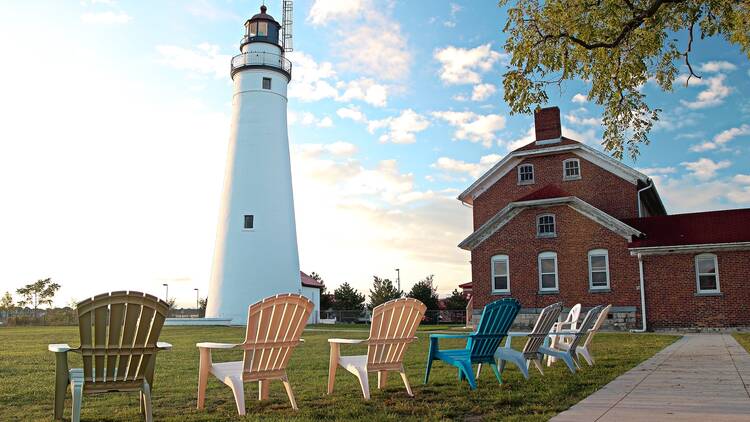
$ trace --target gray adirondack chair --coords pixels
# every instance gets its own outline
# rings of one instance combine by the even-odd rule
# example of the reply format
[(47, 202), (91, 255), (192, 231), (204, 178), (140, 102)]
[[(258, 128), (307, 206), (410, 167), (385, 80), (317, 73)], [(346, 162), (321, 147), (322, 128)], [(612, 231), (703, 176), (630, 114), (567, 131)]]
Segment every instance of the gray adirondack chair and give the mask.
[[(153, 383), (156, 353), (161, 350), (171, 350), (171, 344), (157, 341), (169, 308), (167, 303), (151, 295), (132, 291), (119, 291), (98, 295), (77, 304), (77, 312), (79, 321), (80, 347), (73, 348), (67, 344), (50, 344), (47, 349), (56, 354), (56, 380), (54, 414), (55, 419), (62, 419), (64, 404), (68, 384), (72, 393), (72, 422), (79, 422), (83, 394), (114, 392), (139, 392), (141, 410), (147, 422), (152, 422), (151, 394)], [(79, 353), (82, 357), (83, 368), (68, 369), (67, 352)]]
[[(549, 345), (549, 349), (554, 351), (558, 354), (563, 353), (562, 357), (570, 367), (569, 361), (572, 361), (576, 366), (580, 368), (580, 364), (578, 359), (579, 351), (579, 347), (585, 347), (584, 357), (589, 354), (587, 348), (591, 339), (596, 332), (603, 321), (599, 316), (603, 314), (604, 306), (600, 305), (590, 309), (576, 330), (563, 330), (559, 332), (570, 340), (567, 342), (558, 342), (555, 346)], [(606, 309), (607, 314), (609, 311), (609, 305)], [(586, 360), (590, 362), (590, 355)]]

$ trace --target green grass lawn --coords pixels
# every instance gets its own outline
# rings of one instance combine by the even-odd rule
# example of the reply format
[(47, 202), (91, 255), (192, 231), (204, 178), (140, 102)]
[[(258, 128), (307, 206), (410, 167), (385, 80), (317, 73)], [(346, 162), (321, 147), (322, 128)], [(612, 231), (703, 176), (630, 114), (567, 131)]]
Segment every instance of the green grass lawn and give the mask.
[[(295, 350), (287, 371), (300, 408), (299, 412), (292, 411), (280, 381), (271, 382), (269, 401), (257, 402), (257, 383), (246, 383), (247, 419), (302, 420), (327, 419), (350, 420), (432, 420), (480, 417), (509, 420), (545, 420), (566, 409), (677, 339), (669, 335), (600, 333), (594, 341), (593, 351), (597, 364), (571, 375), (562, 362), (546, 370), (543, 377), (535, 370), (527, 382), (515, 367), (508, 365), (502, 386), (497, 383), (491, 370), (483, 371), (476, 391), (470, 391), (467, 383), (458, 383), (456, 369), (435, 361), (428, 386), (422, 383), (428, 346), (428, 331), (436, 327), (422, 327), (418, 339), (406, 353), (405, 366), (415, 394), (414, 398), (408, 397), (397, 374), (391, 375), (383, 392), (376, 388), (377, 374), (371, 374), (371, 401), (364, 401), (354, 376), (339, 367), (334, 395), (326, 395), (329, 345), (326, 340), (330, 337), (366, 338), (365, 326), (317, 326), (303, 334), (306, 342)], [(202, 341), (239, 342), (244, 338), (243, 328), (225, 327), (165, 327), (159, 339), (174, 344), (173, 352), (161, 352), (157, 360), (153, 400), (155, 420), (184, 421), (239, 420), (230, 389), (213, 377), (208, 384), (206, 410), (195, 410), (197, 383), (198, 353), (194, 343)], [(52, 416), (54, 372), (54, 357), (45, 349), (48, 343), (78, 344), (77, 328), (73, 327), (0, 328), (0, 421), (23, 420), (50, 420)], [(139, 420), (137, 393), (111, 393), (83, 396), (82, 420), (121, 421)], [(214, 361), (241, 359), (241, 353), (232, 351), (214, 354)], [(343, 345), (342, 354), (364, 353), (364, 347)], [(462, 340), (450, 340), (440, 344), (448, 347), (464, 347)], [(70, 353), (71, 367), (80, 367), (80, 356)], [(66, 417), (70, 416), (70, 394), (64, 408)]]
[(750, 353), (750, 333), (739, 333), (737, 332), (732, 334), (735, 339), (741, 345)]

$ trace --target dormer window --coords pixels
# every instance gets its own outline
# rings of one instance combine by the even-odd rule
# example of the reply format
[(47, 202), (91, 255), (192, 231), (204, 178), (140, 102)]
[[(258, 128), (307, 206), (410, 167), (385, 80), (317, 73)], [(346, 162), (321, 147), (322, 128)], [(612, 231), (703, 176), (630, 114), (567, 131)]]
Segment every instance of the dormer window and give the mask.
[(518, 185), (533, 184), (534, 182), (534, 169), (532, 164), (523, 164), (518, 167)]
[(576, 158), (572, 159), (568, 159), (563, 161), (563, 180), (576, 180), (581, 178), (580, 164), (579, 159)]
[(555, 214), (542, 214), (537, 217), (537, 237), (556, 237)]

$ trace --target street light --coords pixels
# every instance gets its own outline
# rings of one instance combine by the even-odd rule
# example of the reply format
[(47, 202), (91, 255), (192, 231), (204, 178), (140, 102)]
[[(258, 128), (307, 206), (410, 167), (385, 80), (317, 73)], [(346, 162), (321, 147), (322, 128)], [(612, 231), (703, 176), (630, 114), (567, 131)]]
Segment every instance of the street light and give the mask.
[(165, 297), (165, 301), (167, 302), (169, 301), (168, 290), (168, 285), (167, 283), (163, 283), (163, 285), (166, 289)]
[(397, 268), (395, 270), (397, 273), (397, 288), (399, 292), (401, 291), (400, 286), (400, 270), (401, 269)]
[(194, 288), (194, 289), (196, 292), (196, 308), (199, 316), (200, 312), (199, 293), (199, 289), (198, 288)]

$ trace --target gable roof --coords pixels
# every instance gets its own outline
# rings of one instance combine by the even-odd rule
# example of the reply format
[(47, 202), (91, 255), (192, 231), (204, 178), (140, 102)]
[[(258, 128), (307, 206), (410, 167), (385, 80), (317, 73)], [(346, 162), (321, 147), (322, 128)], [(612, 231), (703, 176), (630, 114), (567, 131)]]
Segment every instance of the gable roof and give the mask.
[(516, 200), (515, 202), (538, 200), (541, 199), (559, 198), (572, 196), (558, 186), (553, 184), (549, 184), (524, 196)]
[(300, 272), (301, 284), (304, 286), (308, 287), (319, 288), (323, 288), (324, 284), (319, 282), (311, 277), (305, 273), (301, 271)]
[(577, 141), (568, 138), (562, 137), (559, 142), (549, 143), (549, 141), (535, 142), (525, 145), (511, 152), (481, 176), (468, 188), (458, 196), (459, 200), (466, 204), (472, 205), (474, 200), (514, 168), (526, 157), (556, 154), (566, 152), (572, 153), (636, 185), (640, 182), (645, 183), (649, 182), (648, 176), (595, 149)]
[[(574, 196), (558, 196), (528, 200), (520, 200), (510, 203), (487, 221), (473, 233), (458, 245), (461, 249), (471, 250), (478, 246), (509, 222), (517, 215), (526, 209), (559, 205), (566, 205), (592, 220), (602, 225), (630, 241), (633, 237), (643, 235), (640, 231), (615, 218), (601, 210)], [(549, 185), (526, 196), (538, 195), (536, 196), (551, 195), (555, 189), (553, 185)]]
[(720, 244), (750, 242), (750, 208), (740, 209), (680, 214), (624, 219), (622, 221), (646, 234), (632, 241), (628, 247), (635, 248), (692, 245)]

